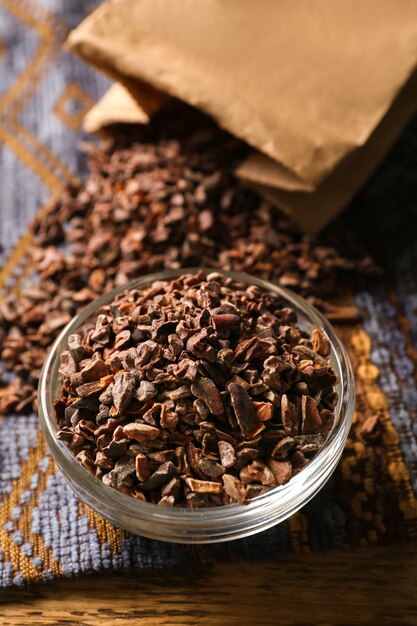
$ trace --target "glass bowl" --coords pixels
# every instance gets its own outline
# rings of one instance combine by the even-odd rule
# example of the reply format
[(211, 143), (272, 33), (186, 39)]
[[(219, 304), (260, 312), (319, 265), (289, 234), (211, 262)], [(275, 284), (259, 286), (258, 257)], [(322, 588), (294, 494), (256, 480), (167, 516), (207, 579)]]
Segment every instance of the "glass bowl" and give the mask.
[(342, 453), (351, 425), (355, 399), (355, 389), (353, 371), (346, 351), (328, 321), (302, 298), (288, 290), (263, 280), (238, 272), (221, 272), (247, 285), (257, 285), (280, 296), (284, 305), (294, 309), (297, 313), (299, 326), (310, 332), (317, 327), (328, 337), (331, 348), (329, 357), (338, 378), (336, 389), (338, 397), (334, 425), (323, 447), (310, 463), (287, 483), (255, 498), (247, 505), (234, 504), (204, 509), (194, 509), (162, 507), (135, 499), (108, 486), (84, 469), (64, 442), (57, 439), (58, 426), (53, 412), (53, 402), (59, 395), (60, 388), (59, 363), (61, 352), (65, 349), (69, 335), (80, 330), (88, 319), (95, 316), (99, 308), (111, 302), (117, 294), (127, 289), (140, 288), (156, 280), (169, 280), (183, 274), (196, 271), (200, 268), (188, 268), (150, 274), (127, 283), (102, 296), (81, 311), (63, 330), (53, 345), (44, 365), (39, 384), (39, 414), (42, 428), (56, 462), (76, 494), (100, 515), (115, 525), (137, 534), (154, 539), (180, 543), (209, 543), (238, 539), (267, 529), (283, 521), (305, 505), (323, 486), (334, 471)]

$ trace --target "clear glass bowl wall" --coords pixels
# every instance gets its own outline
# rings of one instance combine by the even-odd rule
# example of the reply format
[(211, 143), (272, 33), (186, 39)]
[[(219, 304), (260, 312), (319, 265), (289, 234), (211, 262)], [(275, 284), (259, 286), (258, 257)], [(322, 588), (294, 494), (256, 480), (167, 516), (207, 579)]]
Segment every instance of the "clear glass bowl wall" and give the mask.
[(256, 498), (247, 505), (236, 504), (205, 509), (193, 509), (162, 507), (137, 500), (105, 485), (81, 466), (67, 446), (56, 438), (58, 427), (53, 410), (53, 401), (59, 396), (60, 388), (59, 366), (60, 354), (66, 347), (68, 336), (80, 330), (90, 318), (94, 318), (101, 307), (111, 302), (115, 295), (127, 289), (140, 288), (156, 280), (168, 280), (196, 270), (192, 268), (151, 274), (132, 281), (100, 297), (79, 313), (65, 328), (55, 342), (44, 365), (39, 384), (39, 411), (41, 423), (48, 444), (58, 466), (77, 495), (96, 512), (115, 525), (137, 534), (154, 539), (182, 543), (206, 543), (233, 540), (257, 533), (283, 521), (305, 505), (323, 486), (335, 469), (342, 453), (352, 420), (355, 397), (354, 379), (350, 362), (345, 349), (327, 320), (301, 297), (269, 282), (238, 272), (223, 273), (247, 285), (258, 285), (279, 295), (284, 306), (292, 307), (297, 312), (299, 325), (310, 333), (316, 326), (328, 337), (331, 346), (330, 359), (338, 378), (336, 389), (338, 396), (334, 425), (323, 448), (306, 467), (286, 484)]

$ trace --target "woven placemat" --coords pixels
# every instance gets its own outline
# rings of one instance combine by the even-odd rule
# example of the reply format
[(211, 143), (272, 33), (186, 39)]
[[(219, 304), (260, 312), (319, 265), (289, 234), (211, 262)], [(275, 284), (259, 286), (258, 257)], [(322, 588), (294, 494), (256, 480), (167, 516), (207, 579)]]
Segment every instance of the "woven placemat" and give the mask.
[[(111, 526), (76, 498), (51, 459), (35, 416), (6, 416), (0, 422), (0, 588), (84, 573), (111, 571), (175, 570), (201, 567), (217, 561), (275, 559), (285, 553), (411, 541), (417, 536), (417, 419), (416, 353), (413, 347), (417, 333), (417, 250), (414, 243), (417, 223), (417, 212), (409, 198), (417, 198), (417, 153), (415, 125), (404, 134), (387, 162), (343, 218), (343, 225), (371, 247), (385, 269), (383, 277), (345, 289), (344, 303), (355, 301), (363, 316), (363, 322), (338, 329), (348, 349), (356, 372), (358, 400), (352, 431), (337, 473), (315, 499), (285, 523), (255, 537), (216, 546), (194, 547), (165, 544), (134, 536)], [(76, 147), (81, 138), (81, 120), (88, 107), (104, 92), (108, 81), (61, 50), (67, 29), (77, 23), (95, 2), (55, 1), (53, 13), (36, 1), (0, 0), (0, 60), (5, 69), (1, 90), (0, 161), (0, 236), (1, 254), (0, 289), (18, 296), (19, 282), (31, 271), (26, 259), (32, 236), (28, 224), (51, 192), (60, 192), (67, 182), (85, 174)], [(360, 427), (370, 415), (377, 415), (382, 426), (381, 437), (371, 445), (365, 444)]]

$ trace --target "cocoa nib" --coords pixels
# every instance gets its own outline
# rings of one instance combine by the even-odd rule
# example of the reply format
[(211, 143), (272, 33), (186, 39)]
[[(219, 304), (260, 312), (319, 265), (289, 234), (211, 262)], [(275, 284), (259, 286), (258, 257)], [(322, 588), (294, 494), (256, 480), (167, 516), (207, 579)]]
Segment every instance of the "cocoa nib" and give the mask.
[(231, 401), (240, 430), (245, 435), (251, 432), (254, 428), (257, 422), (256, 409), (253, 401), (243, 386), (232, 382), (229, 386), (229, 390)]
[(236, 330), (240, 327), (241, 319), (238, 315), (232, 314), (228, 314), (219, 314), (211, 316), (213, 323), (217, 331), (231, 331)]
[(213, 381), (204, 377), (197, 380), (191, 384), (191, 391), (194, 396), (205, 403), (210, 411), (214, 415), (219, 415), (223, 413), (224, 409), (220, 393)]
[[(290, 480), (293, 474), (299, 472), (323, 446), (333, 423), (336, 398), (333, 385), (336, 378), (326, 355), (329, 349), (322, 334), (314, 332), (310, 335), (298, 328), (295, 312), (282, 308), (278, 297), (260, 288), (252, 289), (217, 272), (209, 275), (200, 272), (164, 281), (157, 281), (134, 291), (121, 293), (110, 305), (103, 307), (93, 323), (71, 338), (61, 357), (60, 370), (62, 385), (60, 398), (54, 403), (55, 415), (60, 427), (58, 437), (65, 442), (85, 469), (99, 478), (107, 485), (137, 499), (165, 506), (181, 506), (197, 508), (235, 503), (243, 504)], [(370, 424), (368, 431), (372, 434), (375, 428)]]

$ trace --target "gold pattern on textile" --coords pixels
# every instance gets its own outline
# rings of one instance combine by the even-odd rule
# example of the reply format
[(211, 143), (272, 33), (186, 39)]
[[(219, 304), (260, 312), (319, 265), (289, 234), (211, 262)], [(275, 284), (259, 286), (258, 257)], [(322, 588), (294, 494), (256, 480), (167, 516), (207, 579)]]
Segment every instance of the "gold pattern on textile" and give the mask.
[(62, 191), (64, 184), (75, 179), (74, 175), (70, 171), (35, 135), (19, 123), (18, 116), (31, 99), (52, 62), (56, 61), (56, 56), (61, 52), (62, 44), (67, 32), (67, 28), (65, 24), (40, 4), (33, 2), (29, 4), (23, 0), (0, 0), (3, 7), (18, 20), (34, 30), (39, 37), (39, 45), (33, 57), (11, 86), (0, 98), (0, 114), (2, 121), (0, 125), (0, 140), (33, 172), (54, 192)]
[[(70, 82), (55, 104), (53, 111), (56, 116), (73, 130), (77, 130), (81, 128), (84, 117), (89, 109), (93, 106), (94, 102), (76, 82)], [(70, 110), (71, 104), (75, 109), (72, 113)]]
[[(399, 446), (399, 437), (390, 417), (387, 399), (379, 384), (379, 369), (371, 361), (371, 340), (363, 328), (359, 327), (344, 331), (344, 340), (349, 350), (356, 373), (357, 401), (353, 425), (340, 466), (343, 480), (357, 486), (351, 498), (350, 505), (355, 516), (367, 531), (361, 533), (359, 542), (364, 545), (383, 540), (388, 531), (384, 523), (383, 512), (387, 502), (379, 502), (375, 480), (392, 480), (393, 503), (403, 517), (407, 540), (417, 538), (417, 501), (411, 486), (410, 477)], [(361, 427), (367, 418), (376, 414), (382, 429), (379, 446), (372, 447), (364, 443), (360, 433)], [(381, 473), (378, 477), (373, 467), (378, 467)]]
[(306, 515), (301, 511), (294, 514), (287, 520), (290, 534), (290, 540), (293, 551), (297, 554), (307, 553), (310, 552), (308, 537), (308, 521)]
[[(39, 468), (39, 462), (46, 454), (46, 444), (43, 434), (39, 431), (38, 435), (37, 446), (30, 450), (28, 459), (20, 465), (20, 476), (12, 482), (11, 492), (3, 495), (0, 501), (0, 545), (4, 561), (12, 563), (13, 571), (20, 572), (25, 580), (35, 581), (42, 580), (42, 570), (38, 570), (33, 564), (32, 559), (37, 556), (41, 557), (43, 562), (42, 569), (50, 569), (53, 574), (58, 576), (62, 574), (60, 564), (53, 559), (52, 549), (46, 547), (40, 535), (33, 534), (31, 526), (32, 509), (38, 504), (40, 495), (46, 487), (47, 479), (56, 469), (52, 459), (46, 471), (40, 473), (37, 489), (31, 489), (31, 483), (33, 475)], [(13, 532), (20, 531), (23, 538), (24, 543), (31, 542), (34, 551), (30, 557), (23, 553), (20, 545), (13, 541), (12, 533), (5, 530), (5, 524), (11, 520), (14, 509), (20, 506), (22, 511), (18, 520), (14, 521), (14, 528)], [(26, 504), (21, 505), (22, 495), (27, 490), (31, 491), (30, 501)]]
[(120, 554), (122, 547), (122, 543), (126, 536), (125, 531), (110, 524), (100, 516), (91, 508), (81, 501), (78, 502), (78, 509), (79, 515), (86, 515), (90, 527), (96, 531), (99, 543), (102, 545), (108, 542), (111, 547), (113, 556)]

